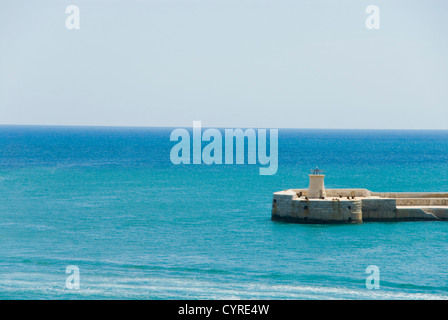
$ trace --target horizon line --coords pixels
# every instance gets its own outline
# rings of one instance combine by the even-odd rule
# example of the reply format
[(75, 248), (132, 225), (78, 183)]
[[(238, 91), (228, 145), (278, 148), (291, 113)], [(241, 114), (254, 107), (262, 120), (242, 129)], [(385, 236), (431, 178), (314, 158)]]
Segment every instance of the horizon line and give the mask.
[[(294, 128), (290, 127), (258, 127), (250, 126), (246, 127), (240, 126), (201, 126), (202, 128), (233, 129), (272, 129), (295, 130), (356, 130), (395, 131), (448, 131), (448, 129), (432, 128), (431, 129), (427, 128), (308, 128), (298, 127)], [(173, 128), (192, 128), (193, 124), (190, 126), (168, 126), (164, 125), (158, 126), (129, 125), (97, 125), (63, 124), (4, 124), (0, 123), (0, 127), (10, 126), (25, 127), (60, 127), (89, 128), (156, 128), (164, 128), (168, 129)]]

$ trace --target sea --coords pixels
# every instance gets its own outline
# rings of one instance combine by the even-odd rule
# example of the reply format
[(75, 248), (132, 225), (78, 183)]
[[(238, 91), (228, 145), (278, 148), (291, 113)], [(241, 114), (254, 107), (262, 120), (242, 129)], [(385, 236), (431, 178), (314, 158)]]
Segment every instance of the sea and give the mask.
[[(406, 222), (373, 222), (345, 225), (295, 224), (271, 221), (272, 192), (293, 188), (308, 188), (308, 173), (317, 166), (325, 171), (325, 188), (365, 188), (372, 191), (435, 192), (448, 191), (448, 131), (278, 129), (278, 172), (273, 175), (259, 175), (260, 164), (172, 164), (169, 151), (177, 142), (170, 141), (171, 128), (35, 126), (5, 126), (0, 126), (0, 299), (310, 299), (448, 299), (448, 221)], [(378, 271), (372, 289), (372, 266)]]

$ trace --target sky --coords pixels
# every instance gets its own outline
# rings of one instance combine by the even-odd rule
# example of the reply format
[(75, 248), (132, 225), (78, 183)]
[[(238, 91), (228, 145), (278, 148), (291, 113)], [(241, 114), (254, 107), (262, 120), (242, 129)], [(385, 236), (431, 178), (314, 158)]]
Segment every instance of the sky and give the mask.
[[(427, 0), (306, 0), (121, 0), (45, 0), (39, 1), (5, 0), (0, 2), (0, 124), (55, 125), (144, 126), (191, 127), (194, 120), (202, 121), (204, 127), (403, 129), (448, 129), (448, 0)], [(80, 9), (80, 30), (66, 29), (66, 7), (74, 4)], [(367, 5), (376, 5), (380, 10), (380, 29), (366, 29)]]

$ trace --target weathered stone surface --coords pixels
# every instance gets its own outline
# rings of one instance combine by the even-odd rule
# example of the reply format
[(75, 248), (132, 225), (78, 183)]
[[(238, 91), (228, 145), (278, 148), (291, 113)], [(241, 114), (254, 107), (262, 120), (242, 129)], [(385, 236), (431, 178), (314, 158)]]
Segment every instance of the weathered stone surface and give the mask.
[(290, 195), (288, 200), (285, 199), (285, 194), (280, 195), (276, 193), (274, 196), (272, 215), (272, 220), (282, 220), (303, 223), (358, 223), (362, 222), (362, 203), (360, 199), (344, 200), (335, 199), (333, 200), (328, 198), (322, 199), (310, 199), (306, 200), (304, 197), (300, 198)]
[(325, 189), (323, 181), (324, 175), (310, 175), (310, 189), (291, 189), (273, 193), (272, 220), (277, 220), (301, 223), (360, 223), (364, 221), (415, 221), (448, 220), (448, 193), (440, 192), (431, 193), (427, 192), (387, 192), (377, 193), (364, 189)]
[(438, 218), (434, 215), (430, 213), (426, 212), (421, 208), (417, 207), (397, 207), (397, 211), (396, 220), (437, 220)]
[(397, 213), (396, 204), (396, 200), (392, 199), (370, 198), (362, 198), (362, 209), (363, 221), (372, 221), (391, 220), (396, 219), (396, 211)]

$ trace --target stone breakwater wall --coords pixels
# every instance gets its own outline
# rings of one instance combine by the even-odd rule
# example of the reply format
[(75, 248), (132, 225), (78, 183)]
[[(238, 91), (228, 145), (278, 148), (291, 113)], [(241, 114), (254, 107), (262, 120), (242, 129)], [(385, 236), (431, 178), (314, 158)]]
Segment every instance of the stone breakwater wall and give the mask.
[(362, 223), (362, 203), (360, 199), (338, 199), (333, 200), (328, 198), (324, 199), (315, 199), (311, 200), (300, 197), (294, 192), (288, 192), (281, 194), (276, 194), (273, 199), (272, 216), (272, 220), (305, 223)]
[(366, 198), (362, 200), (363, 221), (367, 221), (369, 220), (373, 221), (386, 220), (396, 219), (397, 212), (396, 201), (395, 199), (388, 199)]
[(438, 220), (439, 218), (432, 213), (419, 207), (415, 207), (397, 206), (397, 199), (377, 198), (366, 198), (362, 200), (362, 213), (363, 221), (401, 221), (424, 220)]
[(370, 192), (369, 190), (370, 196), (375, 196), (385, 198), (398, 198), (396, 199), (405, 198), (412, 198), (416, 199), (427, 198), (444, 198), (448, 199), (448, 193), (444, 192)]
[(360, 223), (364, 221), (409, 221), (448, 220), (448, 193), (375, 193), (365, 189), (326, 189), (326, 197), (322, 199), (307, 199), (308, 195), (307, 189), (292, 189), (274, 193), (272, 207), (272, 220), (277, 220), (302, 223)]
[[(341, 196), (346, 198), (347, 197), (369, 197), (371, 193), (369, 190), (365, 189), (326, 189), (326, 197), (339, 197)], [(302, 193), (303, 196), (308, 196), (308, 189), (290, 189), (298, 194)]]

